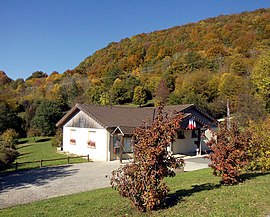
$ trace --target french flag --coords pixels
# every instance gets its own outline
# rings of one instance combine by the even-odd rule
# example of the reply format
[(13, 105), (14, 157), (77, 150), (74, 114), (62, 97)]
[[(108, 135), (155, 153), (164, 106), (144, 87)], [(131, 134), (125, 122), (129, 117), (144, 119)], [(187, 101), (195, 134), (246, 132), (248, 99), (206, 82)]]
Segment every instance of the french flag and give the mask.
[(189, 120), (188, 129), (196, 129), (196, 123), (194, 118), (190, 118)]

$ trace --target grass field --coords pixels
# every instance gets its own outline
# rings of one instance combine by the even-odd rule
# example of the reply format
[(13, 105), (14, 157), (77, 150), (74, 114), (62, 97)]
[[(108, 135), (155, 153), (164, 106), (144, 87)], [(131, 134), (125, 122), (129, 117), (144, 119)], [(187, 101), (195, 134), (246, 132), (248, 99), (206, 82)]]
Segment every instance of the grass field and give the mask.
[[(52, 147), (51, 144), (51, 138), (49, 137), (40, 137), (36, 138), (36, 142), (34, 142), (32, 138), (24, 138), (19, 140), (19, 145), (17, 146), (17, 150), (20, 154), (20, 156), (15, 160), (19, 163), (35, 161), (38, 161), (42, 159), (53, 159), (67, 157), (66, 155), (62, 154), (56, 152), (56, 147)], [(43, 162), (44, 167), (45, 166), (49, 166), (67, 164), (67, 160), (59, 160), (57, 161), (47, 162)], [(19, 169), (24, 169), (35, 168), (40, 166), (40, 163), (30, 163), (32, 164), (27, 164), (19, 165)], [(88, 162), (87, 161), (87, 159), (78, 158), (76, 159), (70, 159), (70, 163)]]
[(224, 216), (246, 217), (267, 216), (270, 212), (270, 174), (249, 174), (244, 176), (245, 182), (235, 186), (223, 186), (219, 185), (219, 178), (215, 177), (211, 174), (211, 168), (197, 171), (178, 174), (173, 178), (169, 178), (166, 180), (171, 190), (168, 200), (168, 207), (162, 210), (146, 213), (141, 213), (133, 209), (128, 199), (120, 197), (117, 191), (109, 188), (102, 189), (61, 197), (46, 200), (33, 203), (0, 210), (0, 217), (9, 217), (18, 216), (22, 217), (39, 216), (54, 217), (63, 216), (67, 217), (96, 216), (185, 216), (210, 216), (219, 217)]

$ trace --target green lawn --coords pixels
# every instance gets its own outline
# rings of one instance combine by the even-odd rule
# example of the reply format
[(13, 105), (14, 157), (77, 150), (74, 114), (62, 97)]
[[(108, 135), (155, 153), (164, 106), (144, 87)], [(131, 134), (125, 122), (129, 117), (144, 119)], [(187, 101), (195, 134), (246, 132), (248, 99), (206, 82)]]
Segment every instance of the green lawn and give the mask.
[(168, 207), (165, 209), (148, 213), (140, 213), (132, 208), (128, 199), (120, 197), (117, 191), (109, 188), (102, 189), (61, 197), (46, 200), (33, 203), (0, 210), (0, 217), (13, 216), (27, 217), (34, 216), (39, 216), (54, 217), (63, 216), (67, 217), (96, 216), (185, 216), (212, 216), (216, 217), (221, 216), (249, 217), (266, 216), (270, 213), (270, 174), (251, 174), (245, 176), (245, 182), (236, 186), (219, 186), (219, 178), (215, 177), (211, 174), (211, 169), (205, 169), (203, 170), (178, 174), (173, 178), (168, 178), (167, 182), (171, 189), (170, 196), (168, 200)]
[[(20, 139), (19, 141), (19, 145), (17, 146), (17, 150), (20, 154), (20, 156), (15, 160), (19, 163), (35, 161), (38, 161), (42, 159), (53, 159), (67, 157), (67, 155), (57, 153), (56, 148), (51, 146), (51, 138), (49, 137), (38, 137), (40, 138), (36, 138), (36, 142), (34, 142), (32, 138), (28, 138)], [(67, 164), (67, 160), (58, 160), (60, 161), (44, 162), (43, 163), (44, 166), (49, 166)], [(19, 169), (24, 169), (35, 168), (40, 166), (40, 163), (33, 163), (29, 164), (19, 165)], [(78, 158), (76, 159), (70, 159), (70, 163), (88, 162), (87, 161), (87, 159)]]

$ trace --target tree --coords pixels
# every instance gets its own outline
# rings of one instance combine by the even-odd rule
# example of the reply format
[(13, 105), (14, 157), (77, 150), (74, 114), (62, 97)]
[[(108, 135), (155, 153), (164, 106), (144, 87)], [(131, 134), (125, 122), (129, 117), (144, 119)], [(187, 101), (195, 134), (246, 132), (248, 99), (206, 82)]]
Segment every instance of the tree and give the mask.
[(155, 91), (155, 93), (157, 104), (166, 104), (168, 98), (170, 93), (169, 89), (166, 84), (166, 81), (163, 79), (161, 79)]
[(133, 98), (133, 102), (138, 105), (140, 105), (145, 104), (147, 99), (146, 92), (142, 86), (139, 86), (135, 87)]
[(15, 90), (20, 86), (24, 85), (25, 81), (23, 80), (25, 79), (19, 78), (14, 81), (12, 81), (11, 85), (14, 90)]
[(8, 84), (9, 83), (13, 81), (12, 79), (8, 77), (4, 71), (0, 71), (0, 85)]
[(40, 129), (33, 127), (35, 128), (29, 128), (27, 132), (27, 136), (29, 137), (33, 137), (34, 144), (36, 141), (36, 137), (42, 134), (40, 130)]
[(30, 80), (34, 78), (45, 78), (49, 76), (45, 73), (41, 71), (36, 71), (34, 72), (33, 72), (31, 76), (30, 76), (25, 80)]
[(0, 102), (0, 134), (4, 132), (6, 130), (10, 128), (11, 129), (13, 129), (17, 131), (20, 131), (21, 123), (22, 122), (20, 118), (18, 117), (16, 113), (12, 111), (11, 107), (5, 102), (1, 101), (3, 102)]
[(190, 53), (189, 51), (185, 57), (185, 62), (184, 62), (187, 67), (188, 72), (189, 71), (192, 71), (196, 69), (202, 68), (204, 66), (205, 62), (205, 61), (198, 52), (192, 51)]
[(181, 77), (179, 75), (179, 79), (182, 78), (180, 83), (179, 81), (174, 92), (170, 95), (169, 100), (170, 103), (175, 104), (187, 103), (191, 103), (195, 104), (200, 107), (206, 109), (209, 107), (209, 102), (211, 102), (217, 97), (218, 93), (218, 84), (219, 80), (216, 75), (212, 75), (214, 74), (208, 70), (200, 70), (193, 72)]
[(140, 81), (137, 77), (130, 75), (129, 76), (125, 76), (127, 77), (123, 79), (124, 81), (124, 85), (127, 90), (126, 97), (127, 98), (132, 99), (134, 94), (134, 91), (136, 86), (140, 86)]
[(102, 105), (109, 105), (110, 103), (110, 98), (109, 93), (105, 92), (101, 93), (99, 100), (99, 104)]
[(113, 67), (112, 69), (107, 71), (104, 77), (104, 83), (105, 87), (109, 87), (114, 83), (115, 79), (119, 78), (123, 73), (118, 67)]
[(263, 99), (266, 101), (268, 111), (270, 111), (270, 52), (269, 52), (262, 54), (258, 59), (251, 74), (251, 79), (257, 90), (258, 95)]
[(241, 127), (245, 127), (249, 125), (250, 120), (257, 122), (261, 120), (265, 117), (266, 113), (265, 108), (265, 102), (261, 99), (255, 96), (248, 92), (248, 89), (246, 92), (242, 93), (239, 94), (238, 99), (238, 106), (237, 111), (235, 114), (236, 119), (238, 123)]
[(248, 163), (248, 156), (247, 152), (250, 142), (251, 138), (248, 132), (241, 132), (238, 127), (234, 123), (228, 130), (227, 126), (226, 122), (219, 125), (218, 131), (214, 137), (207, 144), (212, 152), (206, 157), (211, 160), (211, 164), (209, 166), (213, 168), (213, 175), (222, 177), (221, 183), (225, 185), (233, 185), (239, 183), (241, 180), (240, 176), (243, 169)]
[(98, 104), (100, 103), (100, 99), (102, 92), (102, 88), (100, 86), (96, 85), (91, 85), (86, 91), (84, 94), (86, 98), (88, 103), (94, 104)]
[(132, 100), (133, 95), (129, 94), (129, 92), (128, 88), (122, 80), (118, 78), (119, 79), (116, 79), (113, 85), (110, 89), (111, 97), (112, 95), (111, 101), (112, 103), (117, 104), (122, 104), (131, 102)]
[(248, 74), (246, 66), (245, 66), (243, 61), (240, 59), (235, 60), (233, 63), (232, 63), (230, 67), (230, 71), (234, 74), (240, 76), (246, 76)]
[(227, 97), (237, 97), (238, 94), (241, 89), (243, 89), (243, 83), (244, 85), (243, 78), (235, 75), (231, 73), (225, 73), (221, 76), (220, 81), (218, 88), (219, 94), (222, 94)]
[(251, 135), (251, 141), (248, 150), (248, 152), (250, 160), (249, 165), (249, 169), (254, 170), (266, 172), (266, 171), (270, 171), (270, 118), (269, 116), (263, 120), (257, 121), (259, 122), (253, 122), (255, 121), (250, 122), (249, 130)]
[(219, 92), (219, 96), (223, 98), (223, 100), (229, 99), (230, 101), (230, 103), (231, 111), (234, 112), (237, 110), (238, 96), (239, 94), (247, 91), (248, 90), (247, 85), (247, 81), (245, 81), (242, 77), (234, 75), (235, 74), (229, 73), (225, 73), (221, 76), (220, 81), (218, 88)]
[(31, 128), (35, 128), (39, 130), (41, 133), (41, 135), (53, 135), (55, 132), (55, 125), (62, 115), (59, 105), (54, 102), (50, 101), (44, 100), (38, 106), (34, 117), (31, 122)]
[(72, 107), (76, 102), (76, 100), (75, 99), (83, 93), (82, 88), (80, 88), (75, 80), (72, 80), (67, 92), (67, 101), (69, 106)]
[(174, 75), (173, 76), (173, 72), (172, 70), (168, 70), (164, 72), (162, 76), (162, 79), (166, 82), (166, 86), (167, 86), (170, 92), (174, 91), (175, 87), (175, 79), (176, 79)]
[(137, 128), (134, 132), (134, 137), (135, 141), (134, 148), (134, 161), (112, 172), (111, 186), (118, 190), (121, 195), (130, 199), (132, 203), (138, 210), (143, 211), (157, 209), (164, 206), (169, 189), (168, 188), (163, 180), (166, 177), (175, 175), (173, 169), (183, 165), (184, 161), (183, 160), (177, 161), (167, 150), (168, 147), (175, 138), (177, 129), (180, 129), (180, 123), (183, 118), (182, 114), (179, 114), (174, 117), (169, 117), (168, 114), (163, 114), (163, 109), (159, 107), (157, 111), (157, 115), (152, 123), (146, 124)]

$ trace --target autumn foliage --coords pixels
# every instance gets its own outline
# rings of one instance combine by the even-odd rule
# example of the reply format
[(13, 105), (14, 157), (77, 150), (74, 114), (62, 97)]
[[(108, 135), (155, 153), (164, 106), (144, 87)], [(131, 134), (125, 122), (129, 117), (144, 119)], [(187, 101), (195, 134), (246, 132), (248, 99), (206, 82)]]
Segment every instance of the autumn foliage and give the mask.
[(12, 129), (8, 129), (1, 135), (0, 133), (0, 171), (6, 169), (16, 158), (19, 154), (16, 150), (16, 145), (18, 142), (18, 133), (16, 133), (16, 131)]
[[(104, 105), (126, 104), (146, 105), (163, 102), (171, 105), (178, 104), (193, 104), (205, 110), (215, 118), (222, 118), (226, 113), (225, 99), (230, 98), (230, 111), (236, 114), (245, 126), (249, 118), (256, 121), (266, 108), (270, 112), (269, 81), (270, 15), (270, 9), (261, 9), (251, 12), (246, 12), (225, 16), (224, 15), (181, 26), (177, 26), (169, 29), (140, 34), (111, 43), (88, 57), (72, 70), (67, 69), (64, 73), (35, 71), (26, 79), (20, 78), (13, 80), (7, 76), (5, 72), (0, 71), (0, 101), (6, 104), (0, 113), (0, 134), (9, 128), (15, 129), (22, 137), (32, 132), (36, 125), (44, 126), (44, 117), (40, 118), (38, 110), (41, 101), (50, 101), (57, 104), (63, 114), (77, 103), (84, 103)], [(55, 133), (54, 126), (41, 127), (42, 133), (51, 134)], [(1, 121), (2, 117), (11, 119), (11, 121)]]
[(249, 164), (248, 169), (254, 171), (260, 171), (265, 172), (270, 171), (270, 116), (269, 116), (263, 120), (257, 122), (251, 122), (249, 128), (249, 129), (251, 136), (251, 142), (249, 145), (248, 153), (250, 160)]
[(216, 176), (220, 176), (222, 180), (221, 183), (227, 185), (233, 185), (239, 183), (241, 180), (240, 176), (243, 169), (248, 163), (248, 156), (247, 152), (250, 142), (251, 137), (249, 132), (240, 131), (234, 123), (228, 130), (227, 123), (223, 124), (220, 124), (218, 132), (216, 134), (210, 141), (207, 145), (209, 146), (212, 152), (207, 156), (212, 162), (208, 165), (214, 169), (213, 174)]
[(134, 161), (112, 172), (111, 186), (118, 190), (121, 195), (130, 199), (132, 203), (138, 210), (143, 211), (158, 209), (164, 206), (166, 197), (169, 191), (169, 190), (163, 180), (166, 177), (175, 175), (173, 168), (183, 166), (183, 160), (176, 160), (167, 150), (167, 148), (174, 139), (176, 134), (176, 130), (180, 128), (179, 124), (183, 116), (179, 114), (173, 118), (164, 115), (160, 107), (154, 120), (151, 124), (146, 124), (136, 129), (134, 133), (136, 141), (134, 148)]

